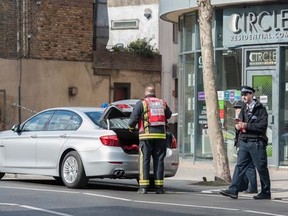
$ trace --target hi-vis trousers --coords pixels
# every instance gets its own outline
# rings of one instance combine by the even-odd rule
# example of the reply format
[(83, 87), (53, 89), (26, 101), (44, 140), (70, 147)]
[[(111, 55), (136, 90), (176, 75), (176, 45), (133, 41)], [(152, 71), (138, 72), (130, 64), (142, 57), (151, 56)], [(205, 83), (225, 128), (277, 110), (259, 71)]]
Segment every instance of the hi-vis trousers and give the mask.
[(139, 157), (139, 182), (140, 188), (145, 188), (149, 187), (150, 171), (150, 161), (152, 155), (153, 161), (153, 170), (155, 185), (156, 188), (160, 188), (163, 187), (164, 181), (164, 159), (166, 155), (166, 139), (150, 139), (148, 140), (140, 140)]

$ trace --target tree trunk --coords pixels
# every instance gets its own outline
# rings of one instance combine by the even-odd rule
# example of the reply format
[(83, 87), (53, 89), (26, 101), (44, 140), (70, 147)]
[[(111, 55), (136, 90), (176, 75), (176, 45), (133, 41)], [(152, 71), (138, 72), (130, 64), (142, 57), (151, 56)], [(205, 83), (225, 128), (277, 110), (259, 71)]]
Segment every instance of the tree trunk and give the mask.
[(205, 97), (206, 104), (207, 110), (208, 132), (212, 150), (213, 158), (213, 162), (215, 169), (215, 180), (220, 179), (230, 183), (231, 178), (227, 153), (224, 143), (224, 140), (221, 126), (219, 114), (218, 98), (217, 94), (216, 85), (215, 73), (214, 52), (212, 40), (212, 27), (213, 9), (210, 0), (198, 0), (199, 14), (200, 36), (203, 67), (203, 78)]

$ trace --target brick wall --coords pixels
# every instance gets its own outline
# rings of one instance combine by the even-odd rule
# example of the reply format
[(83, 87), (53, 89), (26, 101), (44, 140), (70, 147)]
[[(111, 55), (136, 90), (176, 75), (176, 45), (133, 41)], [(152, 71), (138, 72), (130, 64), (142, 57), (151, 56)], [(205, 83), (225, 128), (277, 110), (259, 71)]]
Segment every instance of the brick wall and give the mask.
[(17, 56), (17, 21), (18, 16), (16, 8), (16, 1), (8, 0), (1, 0), (0, 7), (0, 57), (3, 58), (16, 58)]
[(32, 29), (30, 49), (30, 57), (34, 58), (62, 60), (83, 61), (92, 61), (93, 29), (93, 0), (46, 0), (41, 2), (41, 4), (35, 5), (38, 2), (33, 0), (34, 4), (31, 8), (37, 11), (34, 16), (34, 21), (31, 25)]
[[(0, 57), (5, 58), (15, 58), (19, 55), (25, 58), (80, 61), (92, 61), (93, 29), (93, 0), (17, 0), (1, 0), (0, 9)], [(19, 32), (19, 36), (17, 39), (17, 32)]]

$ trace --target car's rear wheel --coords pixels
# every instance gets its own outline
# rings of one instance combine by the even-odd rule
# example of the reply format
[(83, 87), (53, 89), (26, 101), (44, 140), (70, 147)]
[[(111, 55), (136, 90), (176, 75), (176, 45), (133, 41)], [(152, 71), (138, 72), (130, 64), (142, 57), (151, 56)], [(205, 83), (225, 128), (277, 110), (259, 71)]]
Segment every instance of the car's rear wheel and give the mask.
[(61, 177), (63, 182), (67, 187), (72, 188), (80, 188), (84, 187), (87, 183), (88, 182), (88, 178), (86, 177), (82, 161), (79, 155), (76, 151), (70, 151), (64, 158), (61, 165)]
[(2, 179), (5, 175), (5, 173), (0, 172), (0, 179)]

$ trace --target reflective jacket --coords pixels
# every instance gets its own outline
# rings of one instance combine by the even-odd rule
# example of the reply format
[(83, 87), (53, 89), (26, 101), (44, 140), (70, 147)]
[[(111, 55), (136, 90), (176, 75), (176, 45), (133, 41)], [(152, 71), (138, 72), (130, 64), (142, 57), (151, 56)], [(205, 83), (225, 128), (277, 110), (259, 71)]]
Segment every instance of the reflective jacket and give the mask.
[(167, 120), (171, 117), (172, 113), (170, 109), (164, 101), (153, 96), (148, 96), (144, 99), (137, 102), (130, 117), (129, 123), (129, 127), (134, 128), (138, 122), (139, 134), (139, 140), (156, 139), (166, 139), (166, 124)]
[(166, 121), (165, 112), (166, 103), (162, 100), (154, 97), (147, 97), (142, 101), (144, 110), (144, 125), (145, 123), (147, 124), (143, 127), (152, 126), (166, 125)]

